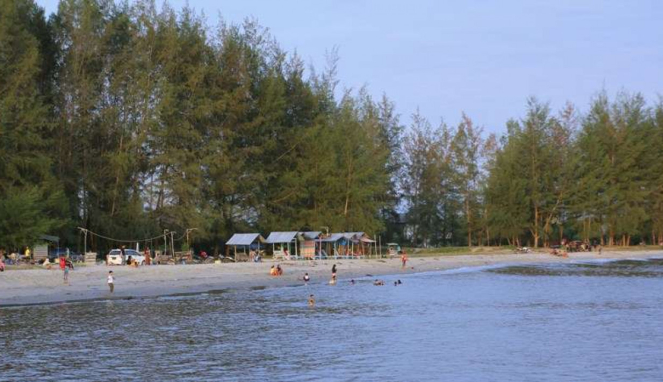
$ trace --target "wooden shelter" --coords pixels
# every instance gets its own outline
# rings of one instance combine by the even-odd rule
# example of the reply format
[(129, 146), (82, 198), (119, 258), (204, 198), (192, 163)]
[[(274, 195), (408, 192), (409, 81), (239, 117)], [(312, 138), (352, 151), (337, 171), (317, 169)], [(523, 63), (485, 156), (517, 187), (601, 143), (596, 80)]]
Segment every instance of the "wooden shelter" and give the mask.
[(299, 248), (297, 236), (299, 232), (295, 231), (290, 231), (286, 232), (271, 232), (265, 242), (272, 245), (272, 255), (275, 260), (292, 260), (298, 258)]
[(319, 242), (321, 235), (321, 231), (306, 231), (302, 232), (299, 232), (297, 236), (299, 242), (300, 250), (300, 254), (303, 259), (311, 260), (316, 258), (316, 253), (319, 249)]
[(245, 233), (241, 234), (234, 234), (226, 244), (227, 248), (233, 248), (234, 252), (234, 261), (248, 261), (249, 257), (249, 253), (251, 250), (255, 250), (259, 251), (261, 244), (265, 243), (265, 239), (258, 233)]

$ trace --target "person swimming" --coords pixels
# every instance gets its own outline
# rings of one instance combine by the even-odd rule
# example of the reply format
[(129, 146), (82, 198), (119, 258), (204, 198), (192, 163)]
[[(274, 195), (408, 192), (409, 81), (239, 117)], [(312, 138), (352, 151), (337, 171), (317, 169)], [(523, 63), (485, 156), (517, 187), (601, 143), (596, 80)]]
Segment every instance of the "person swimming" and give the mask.
[(382, 286), (384, 285), (384, 281), (376, 279), (373, 284), (373, 285), (378, 286)]

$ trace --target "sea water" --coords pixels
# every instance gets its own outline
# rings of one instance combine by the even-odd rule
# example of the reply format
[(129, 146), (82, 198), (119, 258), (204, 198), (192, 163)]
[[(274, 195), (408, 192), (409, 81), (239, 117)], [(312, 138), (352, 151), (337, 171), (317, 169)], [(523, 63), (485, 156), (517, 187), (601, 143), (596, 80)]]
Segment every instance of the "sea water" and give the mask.
[[(663, 381), (663, 259), (560, 264), (499, 266), (385, 277), (386, 286), (373, 286), (373, 276), (360, 279), (354, 284), (342, 279), (333, 287), (324, 280), (313, 280), (309, 285), (258, 290), (228, 291), (190, 296), (21, 307), (0, 309), (0, 381), (102, 381), (163, 380), (196, 381), (219, 380), (250, 381)], [(311, 308), (306, 304), (310, 293), (315, 295), (316, 305)], [(393, 286), (399, 278), (403, 284)]]

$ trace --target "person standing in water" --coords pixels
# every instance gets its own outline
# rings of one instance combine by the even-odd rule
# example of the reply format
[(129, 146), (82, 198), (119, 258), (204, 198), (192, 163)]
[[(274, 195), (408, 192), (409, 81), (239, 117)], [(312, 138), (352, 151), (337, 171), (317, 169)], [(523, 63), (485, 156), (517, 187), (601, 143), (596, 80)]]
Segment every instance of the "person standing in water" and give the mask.
[(310, 280), (310, 278), (308, 274), (309, 273), (305, 273), (304, 277), (303, 275), (303, 281), (305, 282), (306, 286)]
[(109, 287), (111, 295), (114, 291), (114, 280), (113, 271), (109, 271), (107, 278), (107, 283)]
[(333, 264), (332, 271), (331, 269), (332, 275), (332, 281), (336, 282), (336, 272), (337, 274), (336, 264)]
[(312, 294), (310, 294), (308, 301), (308, 305), (309, 307), (313, 307), (315, 306), (315, 302), (314, 295)]

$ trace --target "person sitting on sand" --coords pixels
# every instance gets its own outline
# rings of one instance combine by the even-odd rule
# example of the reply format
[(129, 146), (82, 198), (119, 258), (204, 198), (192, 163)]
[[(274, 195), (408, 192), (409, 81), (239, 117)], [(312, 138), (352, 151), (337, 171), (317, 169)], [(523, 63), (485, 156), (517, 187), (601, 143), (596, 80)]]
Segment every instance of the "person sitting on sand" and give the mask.
[(276, 270), (277, 276), (282, 276), (283, 272), (283, 270), (280, 265), (281, 264), (277, 265)]
[(315, 306), (315, 301), (314, 296), (312, 293), (309, 297), (308, 302), (308, 306), (311, 307)]
[(270, 269), (270, 273), (269, 271), (270, 276), (277, 276), (277, 272), (275, 267), (273, 264)]

